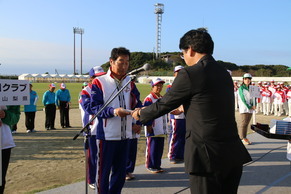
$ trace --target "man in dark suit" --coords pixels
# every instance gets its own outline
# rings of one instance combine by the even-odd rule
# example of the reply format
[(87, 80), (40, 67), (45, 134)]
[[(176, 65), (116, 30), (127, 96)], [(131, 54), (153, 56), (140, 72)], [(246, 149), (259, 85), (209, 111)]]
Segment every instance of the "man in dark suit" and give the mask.
[(138, 109), (132, 113), (135, 119), (139, 119), (143, 123), (158, 117), (167, 113), (178, 107), (182, 104), (186, 115), (186, 133), (185, 156), (185, 168), (190, 178), (190, 185), (191, 193), (196, 193), (200, 194), (207, 193), (224, 194), (237, 193), (238, 187), (242, 173), (243, 164), (251, 161), (251, 157), (239, 138), (235, 119), (234, 106), (234, 89), (233, 82), (230, 75), (225, 68), (219, 65), (212, 56), (214, 44), (206, 29), (201, 28), (196, 30), (190, 30), (181, 38), (179, 47), (183, 53), (182, 57), (188, 66), (180, 71), (173, 83), (171, 90), (161, 99), (155, 103), (143, 109)]

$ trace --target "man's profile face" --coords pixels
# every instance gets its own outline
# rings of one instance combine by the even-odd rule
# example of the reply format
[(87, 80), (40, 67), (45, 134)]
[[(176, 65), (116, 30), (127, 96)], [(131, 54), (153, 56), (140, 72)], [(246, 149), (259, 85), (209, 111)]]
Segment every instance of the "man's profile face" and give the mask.
[(111, 59), (110, 58), (111, 71), (116, 74), (120, 76), (122, 76), (126, 74), (128, 70), (129, 64), (129, 56), (127, 55), (120, 55), (115, 61)]
[(186, 64), (189, 66), (193, 65), (191, 60), (190, 59), (190, 51), (189, 53), (190, 48), (186, 49), (182, 49), (183, 58)]
[(56, 87), (50, 87), (49, 91), (50, 90), (52, 92), (54, 92), (55, 88)]

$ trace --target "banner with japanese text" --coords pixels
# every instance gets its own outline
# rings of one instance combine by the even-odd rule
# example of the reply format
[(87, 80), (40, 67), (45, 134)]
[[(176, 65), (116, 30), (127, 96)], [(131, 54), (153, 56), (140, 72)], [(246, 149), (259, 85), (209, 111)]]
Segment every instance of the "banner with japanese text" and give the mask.
[(18, 80), (4, 79), (0, 79), (0, 105), (28, 105), (30, 102), (30, 89), (29, 85), (30, 85), (29, 81), (25, 80)]

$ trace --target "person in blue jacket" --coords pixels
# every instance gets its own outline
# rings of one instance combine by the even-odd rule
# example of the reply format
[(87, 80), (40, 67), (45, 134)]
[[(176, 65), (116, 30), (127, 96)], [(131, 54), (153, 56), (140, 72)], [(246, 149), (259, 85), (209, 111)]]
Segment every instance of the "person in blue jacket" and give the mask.
[(53, 83), (49, 85), (49, 90), (46, 91), (43, 95), (42, 103), (44, 104), (45, 108), (45, 116), (46, 114), (45, 123), (45, 128), (48, 130), (55, 130), (54, 124), (55, 124), (56, 107), (55, 102), (55, 94), (54, 92), (55, 88), (55, 84)]
[(35, 127), (35, 116), (37, 109), (36, 110), (36, 105), (38, 100), (38, 96), (36, 92), (32, 90), (32, 85), (30, 82), (30, 104), (28, 105), (24, 105), (25, 119), (25, 125), (27, 129), (27, 133), (34, 132), (36, 132)]
[(70, 102), (71, 98), (70, 93), (68, 89), (66, 89), (66, 87), (65, 83), (61, 83), (60, 88), (61, 89), (57, 90), (56, 95), (55, 102), (57, 106), (60, 111), (60, 121), (62, 128), (70, 128), (69, 115)]

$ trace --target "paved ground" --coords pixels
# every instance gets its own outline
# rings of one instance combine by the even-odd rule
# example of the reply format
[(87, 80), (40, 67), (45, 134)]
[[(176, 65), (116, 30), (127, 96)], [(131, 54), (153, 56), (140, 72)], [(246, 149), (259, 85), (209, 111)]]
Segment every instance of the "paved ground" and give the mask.
[[(274, 194), (278, 193), (283, 194), (291, 193), (291, 168), (290, 161), (286, 159), (286, 148), (287, 140), (269, 139), (264, 137), (256, 133), (252, 133), (249, 138), (254, 144), (246, 146), (254, 161), (245, 165), (238, 192), (239, 194), (266, 193), (270, 193)], [(185, 194), (189, 194), (188, 181), (187, 175), (184, 172), (183, 164), (170, 164), (167, 159), (163, 159), (162, 166), (165, 170), (165, 172), (161, 174), (150, 174), (143, 165), (136, 167), (135, 173), (136, 179), (131, 181), (127, 181), (122, 191), (125, 194), (157, 194), (161, 193), (170, 194), (174, 193)], [(85, 193), (84, 181), (68, 185), (42, 192), (40, 194), (62, 194), (66, 193), (75, 194)], [(88, 193), (94, 193), (94, 191), (88, 188)]]

